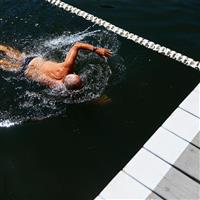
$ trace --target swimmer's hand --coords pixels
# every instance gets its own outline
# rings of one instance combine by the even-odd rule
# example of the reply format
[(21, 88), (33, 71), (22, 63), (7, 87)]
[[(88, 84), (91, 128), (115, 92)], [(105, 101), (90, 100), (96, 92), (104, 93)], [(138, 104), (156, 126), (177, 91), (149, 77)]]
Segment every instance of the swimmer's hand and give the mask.
[(112, 52), (108, 49), (104, 48), (97, 48), (95, 51), (95, 53), (99, 55), (100, 56), (105, 58), (106, 56), (108, 58), (112, 56)]

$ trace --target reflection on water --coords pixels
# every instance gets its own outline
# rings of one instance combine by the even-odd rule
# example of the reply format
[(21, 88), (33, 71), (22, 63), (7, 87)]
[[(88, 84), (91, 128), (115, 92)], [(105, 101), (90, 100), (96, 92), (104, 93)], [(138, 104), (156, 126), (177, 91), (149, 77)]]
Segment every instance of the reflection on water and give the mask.
[[(49, 59), (57, 61), (65, 59), (66, 53), (74, 42), (81, 41), (90, 43), (96, 46), (110, 48), (113, 52), (113, 57), (109, 60), (105, 60), (101, 58), (93, 53), (82, 51), (79, 53), (77, 61), (76, 73), (79, 73), (84, 82), (84, 86), (82, 89), (74, 91), (65, 89), (65, 87), (52, 90), (26, 79), (25, 77), (20, 77), (13, 73), (4, 72), (0, 74), (0, 82), (3, 82), (3, 87), (0, 88), (0, 113), (1, 117), (0, 122), (0, 127), (8, 127), (29, 120), (40, 120), (65, 113), (67, 109), (67, 105), (71, 104), (88, 102), (101, 96), (109, 84), (114, 84), (121, 79), (120, 78), (125, 70), (123, 63), (123, 59), (118, 55), (119, 45), (120, 45), (116, 35), (100, 30), (95, 30), (91, 31), (92, 27), (77, 33), (66, 32), (61, 35), (52, 35), (45, 38), (43, 36), (30, 42), (32, 46), (25, 46), (24, 51), (30, 55), (37, 55)], [(6, 99), (7, 95), (10, 97)]]

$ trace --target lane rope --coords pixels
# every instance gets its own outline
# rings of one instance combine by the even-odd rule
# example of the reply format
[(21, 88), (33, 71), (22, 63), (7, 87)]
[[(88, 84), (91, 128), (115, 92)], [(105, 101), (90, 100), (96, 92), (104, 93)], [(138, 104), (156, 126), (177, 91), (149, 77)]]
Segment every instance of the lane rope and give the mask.
[(102, 19), (88, 13), (84, 11), (59, 0), (44, 0), (46, 1), (53, 5), (66, 11), (81, 17), (88, 21), (89, 21), (100, 26), (102, 26), (106, 29), (121, 36), (138, 44), (154, 51), (160, 54), (164, 55), (185, 65), (189, 66), (198, 70), (200, 70), (200, 62), (193, 59), (189, 57), (175, 51), (168, 48), (155, 43), (149, 40), (132, 33), (129, 32), (106, 21)]

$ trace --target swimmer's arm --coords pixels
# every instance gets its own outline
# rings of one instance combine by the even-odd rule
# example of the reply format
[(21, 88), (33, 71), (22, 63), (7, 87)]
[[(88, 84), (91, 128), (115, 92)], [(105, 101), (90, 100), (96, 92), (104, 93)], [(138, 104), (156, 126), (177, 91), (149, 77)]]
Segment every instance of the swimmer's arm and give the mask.
[(98, 55), (102, 57), (110, 57), (112, 56), (112, 52), (108, 49), (104, 48), (100, 48), (94, 47), (94, 46), (87, 43), (84, 43), (78, 42), (74, 45), (79, 49), (81, 49), (88, 50), (94, 52)]
[(69, 73), (72, 73), (74, 69), (75, 60), (76, 60), (78, 53), (80, 49), (88, 50), (97, 54), (102, 57), (110, 57), (112, 56), (112, 52), (110, 50), (103, 48), (96, 48), (92, 45), (85, 43), (78, 42), (73, 45), (73, 46), (70, 50), (66, 57), (66, 58), (63, 64), (64, 64), (65, 70), (63, 74), (65, 75)]
[(82, 49), (92, 51), (94, 50), (94, 46), (87, 43), (77, 42), (76, 42), (74, 46), (74, 47), (78, 48), (78, 50)]

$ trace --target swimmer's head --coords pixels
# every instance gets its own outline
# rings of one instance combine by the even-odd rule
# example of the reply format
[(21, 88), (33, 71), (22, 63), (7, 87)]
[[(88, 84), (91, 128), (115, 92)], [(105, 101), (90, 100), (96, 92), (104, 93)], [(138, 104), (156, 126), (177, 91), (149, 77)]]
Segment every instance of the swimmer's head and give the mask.
[(80, 76), (74, 74), (70, 74), (66, 76), (64, 82), (65, 85), (67, 89), (74, 90), (80, 89), (83, 85), (83, 83), (80, 77)]

